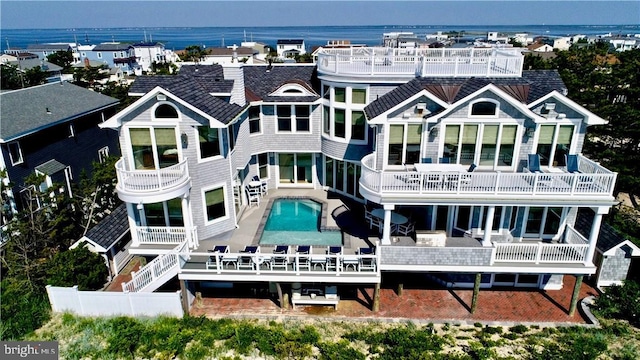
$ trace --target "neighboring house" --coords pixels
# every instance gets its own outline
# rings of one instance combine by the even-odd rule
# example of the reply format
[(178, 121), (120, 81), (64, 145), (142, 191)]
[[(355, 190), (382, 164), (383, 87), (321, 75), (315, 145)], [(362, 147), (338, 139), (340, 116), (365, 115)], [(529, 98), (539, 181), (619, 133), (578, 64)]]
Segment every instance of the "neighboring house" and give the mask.
[(0, 101), (2, 105), (0, 109), (0, 146), (1, 152), (0, 169), (6, 169), (7, 175), (6, 182), (11, 182), (14, 186), (4, 194), (13, 212), (23, 209), (24, 199), (21, 195), (34, 190), (24, 184), (24, 179), (31, 174), (36, 173), (46, 175), (44, 190), (54, 183), (62, 184), (68, 195), (73, 195), (69, 184), (79, 180), (82, 170), (91, 175), (92, 162), (101, 160), (108, 155), (119, 156), (117, 134), (99, 129), (98, 125), (114, 113), (119, 100), (64, 82), (60, 82), (0, 93)]
[(527, 46), (527, 49), (533, 52), (541, 52), (539, 53), (553, 52), (553, 46), (546, 44), (538, 42)]
[[(607, 122), (567, 97), (567, 90), (557, 71), (523, 71), (522, 49), (421, 49), (410, 55), (397, 48), (339, 48), (320, 51), (316, 66), (298, 65), (255, 66), (240, 64), (183, 67), (177, 76), (138, 77), (129, 93), (140, 98), (101, 126), (120, 130), (122, 157), (117, 164), (119, 197), (127, 204), (132, 240), (131, 253), (157, 257), (124, 287), (130, 291), (152, 291), (177, 275), (184, 289), (197, 282), (271, 282), (296, 289), (314, 284), (320, 287), (376, 285), (376, 291), (385, 276), (430, 278), (452, 287), (517, 286), (550, 290), (562, 288), (563, 275), (582, 276), (597, 273), (593, 261), (602, 218), (616, 202), (613, 194), (616, 174), (581, 154), (587, 129)], [(299, 253), (276, 257), (268, 249), (257, 255), (240, 254), (237, 246), (254, 244), (260, 233), (242, 220), (243, 215), (265, 208), (251, 188), (266, 191), (324, 190), (328, 198), (347, 197), (354, 226), (374, 230), (363, 240), (342, 229), (344, 253), (330, 258), (323, 248), (311, 267)], [(577, 212), (581, 207), (594, 210), (591, 228), (585, 237), (575, 228)], [(236, 247), (230, 254), (211, 255), (212, 243)], [(352, 247), (358, 240), (376, 246), (373, 256)]]
[(526, 33), (516, 33), (512, 39), (521, 44), (524, 46), (525, 46), (533, 42), (533, 37)]
[(292, 58), (298, 55), (306, 54), (306, 50), (304, 40), (300, 39), (279, 39), (277, 41), (277, 45), (276, 49), (278, 58)]
[(492, 42), (494, 42), (507, 43), (509, 39), (505, 34), (502, 34), (498, 32), (488, 32), (487, 35), (487, 41)]
[(32, 53), (37, 55), (40, 60), (47, 60), (47, 56), (60, 51), (69, 51), (73, 53), (74, 49), (72, 45), (68, 43), (48, 43), (46, 44), (31, 44), (27, 46), (26, 52)]
[(38, 59), (38, 56), (34, 54), (25, 52), (17, 52), (15, 53), (10, 53), (12, 54), (7, 53), (0, 55), (0, 63), (4, 64), (10, 62), (18, 61), (19, 58), (21, 60)]
[(100, 61), (106, 64), (111, 68), (117, 67), (122, 69), (122, 71), (128, 75), (131, 75), (141, 68), (138, 63), (133, 45), (126, 43), (112, 42), (110, 43), (102, 43), (97, 45), (90, 50), (85, 51), (86, 56), (89, 60)]
[(229, 48), (206, 48), (206, 54), (200, 64), (205, 65), (219, 64), (219, 65), (235, 63), (241, 62), (247, 64), (254, 64), (254, 55), (258, 55), (258, 51), (247, 47), (237, 47), (236, 46)]
[(559, 38), (554, 39), (552, 48), (557, 49), (562, 51), (563, 50), (569, 50), (569, 49), (573, 43), (573, 39), (570, 37), (561, 37)]
[(46, 79), (48, 83), (59, 81), (61, 80), (61, 73), (63, 68), (55, 64), (35, 58), (21, 60), (11, 61), (7, 62), (10, 65), (16, 66), (20, 71), (25, 72), (36, 67), (40, 67), (40, 70), (46, 73), (47, 78)]
[(105, 263), (109, 269), (109, 274), (112, 279), (124, 268), (132, 257), (127, 248), (130, 243), (130, 232), (126, 206), (122, 204), (107, 215), (100, 222), (94, 226), (80, 239), (70, 246), (70, 250), (82, 244), (91, 251), (99, 254), (105, 259)]
[(613, 48), (617, 51), (625, 51), (635, 49), (640, 46), (640, 39), (628, 36), (624, 37), (620, 36), (615, 36), (613, 37), (604, 37), (603, 40), (609, 42)]
[(141, 42), (133, 44), (134, 52), (136, 59), (141, 71), (150, 71), (154, 62), (159, 63), (164, 63), (171, 60), (167, 59), (164, 44), (157, 42)]

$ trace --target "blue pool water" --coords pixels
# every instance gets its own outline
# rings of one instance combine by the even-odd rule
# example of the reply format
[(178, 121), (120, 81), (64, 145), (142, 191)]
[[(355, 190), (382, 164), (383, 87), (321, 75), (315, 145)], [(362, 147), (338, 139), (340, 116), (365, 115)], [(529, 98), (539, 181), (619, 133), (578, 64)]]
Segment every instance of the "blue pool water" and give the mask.
[(320, 232), (319, 227), (322, 209), (322, 205), (310, 199), (276, 199), (273, 203), (260, 239), (260, 244), (267, 245), (305, 245), (338, 246), (342, 244), (342, 238), (340, 231), (328, 231)]

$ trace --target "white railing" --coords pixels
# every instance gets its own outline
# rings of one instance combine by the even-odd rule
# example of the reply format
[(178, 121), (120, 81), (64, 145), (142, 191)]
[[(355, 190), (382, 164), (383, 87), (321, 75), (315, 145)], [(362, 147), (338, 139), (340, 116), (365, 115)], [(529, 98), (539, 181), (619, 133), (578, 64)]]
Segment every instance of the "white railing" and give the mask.
[(123, 191), (145, 193), (154, 192), (169, 189), (179, 185), (183, 184), (189, 180), (189, 174), (186, 159), (174, 165), (157, 170), (128, 170), (123, 159), (119, 159), (115, 166), (117, 174), (118, 182), (117, 187)]
[(588, 244), (588, 239), (586, 238), (571, 226), (567, 225), (565, 228), (564, 236), (564, 242), (570, 244)]
[[(205, 255), (208, 259), (204, 265), (203, 269), (198, 271), (214, 272), (218, 274), (230, 273), (265, 274), (286, 274), (295, 275), (322, 274), (338, 276), (342, 274), (370, 276), (380, 277), (380, 252), (378, 249), (377, 254), (366, 255), (336, 254), (297, 254), (247, 253), (189, 253), (192, 259)], [(276, 259), (282, 259), (287, 258), (288, 266), (274, 266)]]
[(128, 282), (122, 284), (123, 291), (138, 292), (150, 285), (160, 278), (167, 276), (170, 272), (175, 271), (177, 273), (181, 265), (181, 252), (186, 251), (187, 242), (184, 242), (173, 249), (170, 253), (158, 256), (136, 272), (131, 272), (132, 279)]
[(133, 229), (137, 235), (133, 238), (136, 240), (135, 246), (138, 246), (142, 244), (167, 244), (171, 245), (176, 244), (181, 244), (186, 241), (187, 241), (189, 248), (193, 249), (198, 247), (199, 242), (197, 234), (197, 227), (190, 228), (182, 227), (172, 227), (150, 226), (144, 227), (137, 227)]
[(538, 264), (543, 263), (584, 263), (588, 247), (588, 244), (560, 244), (538, 243), (494, 243), (494, 252), (492, 256), (492, 263), (499, 262), (530, 263)]
[(520, 49), (516, 48), (494, 49), (477, 49), (473, 48), (455, 49), (448, 48), (432, 49), (401, 49), (378, 47), (371, 48), (325, 49), (318, 56), (318, 71), (325, 74), (358, 75), (400, 75), (413, 76), (470, 76), (517, 77), (521, 76), (523, 63), (523, 56)]
[(373, 164), (375, 160), (373, 153), (362, 158), (362, 171), (360, 181), (361, 186), (375, 193), (399, 195), (403, 193), (412, 196), (416, 194), (477, 194), (498, 195), (511, 194), (536, 196), (561, 194), (572, 195), (592, 195), (597, 196), (612, 195), (615, 184), (616, 174), (595, 163), (585, 161), (581, 159), (581, 163), (595, 164), (590, 173), (512, 173), (490, 172), (419, 172), (411, 170), (403, 171), (393, 171), (375, 170)]

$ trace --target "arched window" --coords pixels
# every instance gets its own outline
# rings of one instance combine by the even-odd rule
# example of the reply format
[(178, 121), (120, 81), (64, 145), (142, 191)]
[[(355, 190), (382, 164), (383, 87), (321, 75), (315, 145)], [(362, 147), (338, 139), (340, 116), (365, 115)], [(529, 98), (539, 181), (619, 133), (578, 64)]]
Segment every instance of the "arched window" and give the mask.
[(496, 115), (497, 105), (496, 103), (487, 101), (481, 101), (473, 104), (471, 111), (471, 115), (476, 116), (491, 116)]
[(156, 108), (155, 113), (155, 118), (169, 118), (173, 119), (178, 118), (178, 113), (175, 107), (172, 106), (168, 104), (161, 104)]

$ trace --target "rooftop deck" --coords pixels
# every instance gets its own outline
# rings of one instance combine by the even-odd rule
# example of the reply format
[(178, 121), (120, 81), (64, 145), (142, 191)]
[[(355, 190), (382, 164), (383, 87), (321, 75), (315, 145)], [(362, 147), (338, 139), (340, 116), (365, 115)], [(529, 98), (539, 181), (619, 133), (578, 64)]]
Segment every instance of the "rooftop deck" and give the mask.
[(455, 49), (449, 48), (427, 49), (405, 49), (378, 47), (353, 47), (344, 49), (325, 49), (318, 54), (318, 72), (323, 75), (356, 76), (375, 76), (379, 77), (392, 76), (413, 78), (417, 76), (454, 77), (518, 77), (522, 76), (523, 56), (520, 48), (471, 48)]

